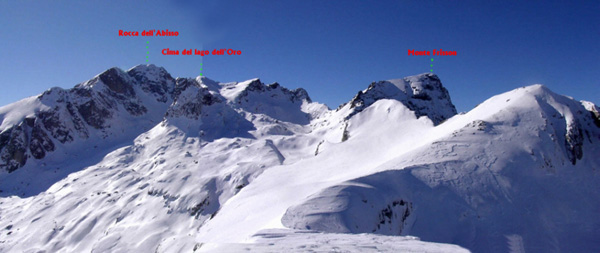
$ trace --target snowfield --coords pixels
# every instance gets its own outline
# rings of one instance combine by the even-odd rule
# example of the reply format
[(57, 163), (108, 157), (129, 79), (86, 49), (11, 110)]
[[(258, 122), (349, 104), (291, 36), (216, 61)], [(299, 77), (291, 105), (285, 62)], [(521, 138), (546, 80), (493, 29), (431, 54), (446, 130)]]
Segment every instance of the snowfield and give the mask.
[(252, 237), (253, 241), (244, 243), (234, 243), (218, 244), (214, 243), (198, 244), (196, 248), (199, 252), (424, 252), (428, 253), (441, 252), (469, 252), (468, 250), (454, 245), (426, 242), (420, 241), (419, 238), (408, 236), (388, 236), (373, 234), (348, 234), (322, 233), (311, 231), (299, 231), (280, 229), (272, 229), (261, 231)]
[(36, 96), (0, 108), (0, 237), (0, 252), (238, 252), (242, 251), (283, 252), (600, 252), (600, 157), (600, 116), (597, 105), (553, 93), (542, 85), (526, 86), (492, 97), (469, 112), (457, 115), (448, 92), (435, 74), (425, 74), (374, 83), (336, 110), (312, 101), (304, 89), (289, 90), (276, 83), (265, 85), (257, 79), (223, 84), (206, 78), (172, 78), (163, 68), (143, 64), (128, 70), (110, 69), (70, 90), (54, 88)]

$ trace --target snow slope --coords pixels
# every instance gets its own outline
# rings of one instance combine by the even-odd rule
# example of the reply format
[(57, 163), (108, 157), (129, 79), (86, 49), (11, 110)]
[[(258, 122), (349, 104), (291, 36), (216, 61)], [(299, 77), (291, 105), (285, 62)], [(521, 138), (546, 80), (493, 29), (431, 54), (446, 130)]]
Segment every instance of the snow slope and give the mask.
[(241, 252), (245, 251), (256, 252), (423, 252), (427, 253), (440, 252), (470, 252), (459, 246), (419, 241), (419, 238), (408, 236), (387, 236), (372, 234), (348, 234), (322, 233), (311, 231), (302, 231), (270, 229), (258, 233), (254, 236), (256, 241), (251, 243), (237, 243), (217, 244), (213, 243), (197, 244), (196, 249), (200, 252)]
[[(469, 250), (477, 252), (599, 251), (600, 243), (595, 239), (600, 233), (600, 190), (599, 185), (600, 119), (597, 106), (559, 95), (538, 84), (494, 96), (466, 114), (457, 115), (446, 89), (435, 75), (427, 74), (374, 83), (336, 111), (312, 101), (303, 89), (289, 90), (276, 83), (265, 86), (259, 79), (224, 84), (205, 78), (171, 78), (164, 69), (151, 65), (139, 65), (127, 71), (112, 69), (70, 90), (55, 89), (1, 108), (0, 147), (4, 161), (13, 162), (0, 173), (0, 251), (102, 252), (257, 251), (265, 252), (346, 251), (372, 251), (457, 252)], [(52, 142), (55, 149), (44, 149), (44, 157), (33, 156), (40, 141)], [(60, 142), (69, 135), (73, 140)], [(96, 113), (85, 114), (87, 108)]]

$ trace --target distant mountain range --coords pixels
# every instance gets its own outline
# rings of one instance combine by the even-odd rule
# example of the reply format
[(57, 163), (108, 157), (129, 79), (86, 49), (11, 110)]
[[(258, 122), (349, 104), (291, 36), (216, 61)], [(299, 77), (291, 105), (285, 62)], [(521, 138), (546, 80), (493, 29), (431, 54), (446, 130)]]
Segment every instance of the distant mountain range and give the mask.
[(437, 252), (460, 251), (489, 252), (600, 252), (600, 114), (597, 105), (558, 95), (542, 85), (525, 86), (490, 98), (467, 113), (458, 114), (439, 78), (430, 73), (374, 83), (335, 110), (312, 100), (304, 89), (289, 90), (277, 83), (265, 85), (258, 79), (223, 84), (206, 78), (173, 78), (165, 69), (152, 65), (138, 65), (126, 71), (114, 67), (70, 89), (55, 88), (0, 108), (0, 252), (126, 252), (235, 251), (250, 250), (271, 252), (340, 251), (382, 252), (417, 251)]

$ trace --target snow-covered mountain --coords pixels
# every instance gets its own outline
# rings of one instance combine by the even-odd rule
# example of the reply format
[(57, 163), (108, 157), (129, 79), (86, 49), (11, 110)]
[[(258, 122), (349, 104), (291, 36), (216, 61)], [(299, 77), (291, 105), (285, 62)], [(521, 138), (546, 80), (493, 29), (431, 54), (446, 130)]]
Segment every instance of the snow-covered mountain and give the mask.
[(448, 92), (434, 73), (373, 83), (335, 111), (311, 100), (304, 89), (289, 90), (276, 83), (265, 85), (259, 79), (223, 84), (206, 78), (172, 78), (165, 69), (151, 65), (140, 65), (126, 71), (114, 67), (71, 89), (53, 88), (43, 93), (0, 108), (0, 229), (0, 251), (122, 252), (235, 251), (249, 250), (266, 251), (428, 251), (523, 252), (556, 251), (600, 252), (600, 157), (600, 111), (596, 105), (556, 94), (541, 85), (524, 87), (492, 97), (469, 112), (457, 115)]

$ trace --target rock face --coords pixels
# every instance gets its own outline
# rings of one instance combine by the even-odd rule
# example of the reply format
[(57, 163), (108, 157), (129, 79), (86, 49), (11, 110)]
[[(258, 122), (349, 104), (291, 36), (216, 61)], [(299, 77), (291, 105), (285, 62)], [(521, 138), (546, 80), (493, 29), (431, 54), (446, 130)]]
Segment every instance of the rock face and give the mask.
[[(309, 124), (310, 116), (301, 110), (302, 101), (312, 102), (306, 91), (301, 88), (290, 90), (275, 83), (267, 85), (263, 84), (259, 79), (254, 79), (241, 85), (246, 85), (244, 89), (239, 92), (232, 97), (235, 106), (249, 112), (263, 114), (278, 120), (300, 124)], [(280, 107), (272, 105), (281, 105)]]
[(582, 104), (591, 115), (594, 120), (594, 122), (596, 125), (596, 126), (600, 127), (600, 109), (594, 104), (588, 101), (581, 101)]
[(166, 112), (163, 124), (172, 124), (185, 131), (191, 136), (199, 136), (205, 140), (210, 141), (218, 138), (248, 136), (248, 131), (253, 129), (252, 123), (245, 119), (243, 115), (235, 110), (231, 103), (217, 92), (212, 90), (208, 87), (207, 83), (210, 85), (212, 81), (206, 78), (192, 79), (178, 78), (176, 82), (176, 86), (173, 94), (174, 100)]
[(455, 107), (452, 103), (448, 92), (441, 82), (437, 75), (428, 73), (417, 75), (404, 78), (385, 81), (373, 82), (365, 91), (359, 91), (357, 95), (349, 102), (349, 107), (354, 110), (346, 117), (349, 118), (363, 110), (375, 102), (382, 99), (394, 99), (400, 101), (411, 110), (414, 111), (417, 117), (426, 116), (430, 118), (436, 125), (453, 116), (457, 113)]
[(173, 95), (174, 99), (173, 103), (166, 112), (166, 117), (185, 117), (191, 119), (197, 120), (200, 118), (202, 111), (202, 107), (213, 105), (224, 101), (211, 93), (208, 88), (202, 87), (200, 85), (196, 80), (183, 78), (177, 78), (175, 89)]
[[(28, 137), (27, 133), (30, 127), (24, 122), (22, 122), (17, 125), (10, 128), (0, 134), (0, 144), (3, 148), (0, 157), (4, 163), (2, 167), (9, 172), (11, 172), (21, 167), (25, 164), (27, 160), (28, 142)], [(45, 152), (42, 150), (36, 150), (36, 152)], [(39, 139), (37, 142), (40, 143)]]
[[(133, 121), (137, 119), (151, 119), (160, 121), (155, 112), (149, 114), (148, 108), (166, 107), (172, 98), (172, 91), (175, 81), (164, 69), (151, 65), (145, 66), (141, 65), (126, 71), (116, 68), (109, 69), (88, 81), (77, 85), (72, 89), (51, 88), (35, 98), (35, 104), (30, 115), (20, 115), (18, 110), (3, 112), (4, 118), (16, 117), (21, 119), (11, 124), (3, 125), (0, 135), (0, 170), (11, 172), (23, 166), (30, 159), (42, 159), (49, 153), (55, 151), (57, 145), (67, 146), (77, 140), (85, 140), (98, 133), (103, 138), (118, 137), (124, 134), (111, 129), (112, 122)], [(22, 106), (32, 106), (23, 104)]]

